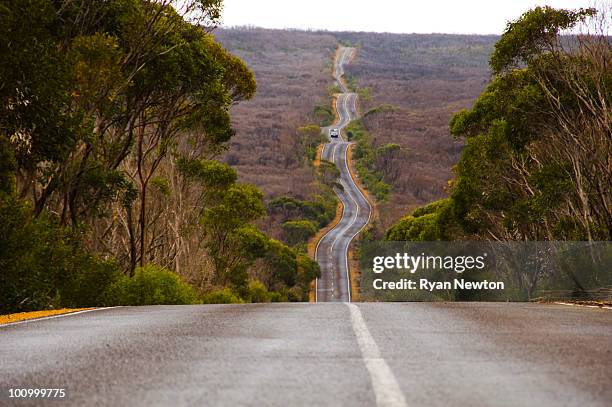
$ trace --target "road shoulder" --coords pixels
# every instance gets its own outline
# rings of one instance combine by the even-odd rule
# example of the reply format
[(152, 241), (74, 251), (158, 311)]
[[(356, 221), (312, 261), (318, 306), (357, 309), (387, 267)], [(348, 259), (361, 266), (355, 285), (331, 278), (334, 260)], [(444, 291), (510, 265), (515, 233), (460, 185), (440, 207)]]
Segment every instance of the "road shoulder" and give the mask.
[(67, 314), (89, 310), (92, 310), (96, 308), (63, 308), (61, 309), (36, 311), (16, 313), (0, 315), (0, 326), (28, 320), (32, 320)]

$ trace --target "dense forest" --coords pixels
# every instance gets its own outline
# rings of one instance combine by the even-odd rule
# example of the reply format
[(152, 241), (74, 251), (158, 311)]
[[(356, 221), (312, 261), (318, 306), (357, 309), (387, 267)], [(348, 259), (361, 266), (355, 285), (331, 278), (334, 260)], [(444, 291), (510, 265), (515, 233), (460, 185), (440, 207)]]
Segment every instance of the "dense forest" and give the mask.
[(532, 9), (514, 22), (510, 22), (489, 59), (493, 78), (471, 109), (457, 112), (449, 122), (452, 136), (465, 142), (450, 188), (450, 196), (417, 209), (394, 225), (386, 233), (387, 240), (412, 240), (419, 241), (477, 239), (504, 240), (612, 240), (612, 66), (612, 44), (609, 37), (610, 9), (560, 10), (545, 7)]
[(305, 300), (310, 284), (319, 271), (318, 266), (303, 253), (267, 236), (254, 225), (266, 212), (262, 193), (256, 187), (239, 182), (236, 170), (219, 160), (233, 134), (229, 111), (236, 103), (252, 98), (257, 88), (253, 74), (239, 58), (226, 51), (212, 34), (221, 14), (221, 0), (174, 1), (112, 0), (95, 2), (84, 0), (11, 0), (0, 3), (0, 247), (0, 308), (5, 311), (112, 304), (136, 304)]

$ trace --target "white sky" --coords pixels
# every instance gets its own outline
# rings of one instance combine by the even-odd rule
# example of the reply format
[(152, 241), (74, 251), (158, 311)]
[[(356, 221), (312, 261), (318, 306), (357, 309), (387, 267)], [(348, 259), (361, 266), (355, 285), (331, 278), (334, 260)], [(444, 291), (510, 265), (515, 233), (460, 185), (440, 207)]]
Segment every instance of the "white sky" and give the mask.
[(269, 28), (325, 29), (331, 31), (364, 31), (406, 33), (453, 33), (476, 34), (501, 34), (505, 27), (507, 21), (517, 18), (525, 11), (538, 5), (548, 5), (559, 8), (569, 8), (590, 7), (594, 0), (405, 0), (224, 0), (223, 26), (248, 25)]

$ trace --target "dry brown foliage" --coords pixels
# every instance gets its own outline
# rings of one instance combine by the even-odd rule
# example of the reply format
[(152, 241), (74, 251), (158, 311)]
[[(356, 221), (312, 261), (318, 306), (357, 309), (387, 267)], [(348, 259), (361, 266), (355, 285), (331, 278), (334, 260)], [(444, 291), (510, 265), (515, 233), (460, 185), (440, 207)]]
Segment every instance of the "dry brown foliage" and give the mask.
[[(349, 80), (356, 88), (370, 88), (365, 92), (361, 92), (361, 111), (365, 114), (363, 122), (367, 130), (371, 133), (375, 147), (394, 142), (402, 147), (404, 160), (393, 160), (392, 173), (397, 175), (384, 179), (393, 186), (388, 202), (380, 205), (381, 218), (380, 231), (384, 229), (414, 208), (445, 196), (445, 188), (449, 180), (453, 177), (452, 168), (459, 158), (461, 144), (450, 137), (448, 123), (453, 114), (460, 109), (469, 108), (490, 80), (488, 59), (497, 37), (489, 36), (354, 33), (337, 33), (339, 40), (357, 47), (358, 55), (346, 69)], [(392, 105), (380, 111), (375, 109), (384, 104)]]

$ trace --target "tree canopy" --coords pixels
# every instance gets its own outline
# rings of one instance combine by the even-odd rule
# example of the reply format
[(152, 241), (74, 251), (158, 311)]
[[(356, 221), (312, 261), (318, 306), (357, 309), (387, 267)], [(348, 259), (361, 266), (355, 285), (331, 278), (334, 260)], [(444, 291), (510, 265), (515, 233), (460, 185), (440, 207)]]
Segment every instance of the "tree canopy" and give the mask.
[[(229, 287), (248, 299), (249, 269), (257, 259), (270, 257), (271, 240), (252, 225), (265, 212), (261, 193), (254, 186), (238, 184), (235, 170), (215, 160), (233, 135), (230, 107), (253, 96), (257, 87), (253, 74), (241, 59), (224, 50), (212, 33), (220, 18), (222, 0), (7, 0), (0, 3), (0, 216), (3, 222), (0, 244), (3, 307), (12, 309), (100, 303), (102, 297), (76, 292), (76, 287), (114, 287), (126, 296), (140, 286), (155, 291), (155, 284), (170, 286), (177, 282), (159, 267), (176, 273), (203, 293), (208, 290)], [(299, 283), (299, 293), (307, 283), (298, 280), (297, 252), (283, 245), (295, 261), (285, 263), (289, 290)], [(117, 284), (113, 283), (121, 273), (126, 275)], [(118, 298), (112, 293), (103, 298)]]
[[(387, 240), (412, 240), (496, 239), (505, 240), (612, 240), (612, 234), (612, 120), (610, 107), (612, 103), (612, 71), (609, 64), (612, 59), (612, 45), (606, 35), (605, 26), (610, 23), (593, 9), (567, 10), (539, 6), (510, 23), (496, 45), (490, 61), (493, 77), (491, 82), (469, 110), (458, 112), (450, 122), (451, 135), (465, 140), (465, 146), (455, 170), (456, 178), (452, 181), (449, 199), (428, 206), (426, 213), (419, 214), (420, 210), (404, 218), (387, 232)], [(599, 31), (587, 33), (563, 33), (584, 22), (589, 27), (598, 27)]]

